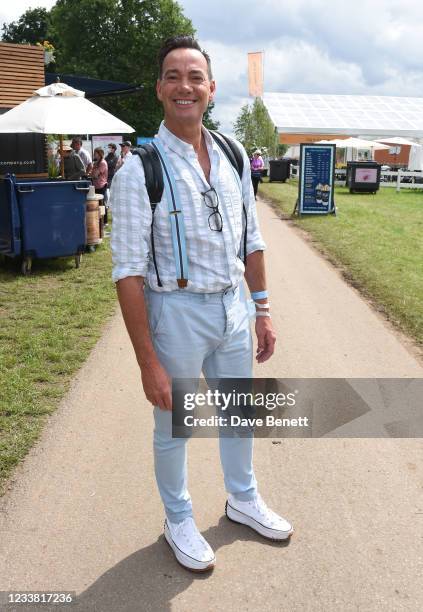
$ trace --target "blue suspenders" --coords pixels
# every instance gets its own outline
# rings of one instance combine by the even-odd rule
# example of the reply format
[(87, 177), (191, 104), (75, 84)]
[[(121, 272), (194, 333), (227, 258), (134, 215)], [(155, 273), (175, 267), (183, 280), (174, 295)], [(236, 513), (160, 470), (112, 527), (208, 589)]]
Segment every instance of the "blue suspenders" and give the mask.
[(164, 185), (168, 206), (173, 248), (176, 270), (177, 283), (179, 288), (186, 288), (188, 281), (188, 263), (186, 249), (185, 232), (182, 208), (179, 193), (172, 170), (172, 167), (163, 146), (156, 137), (152, 143), (160, 159), (163, 170)]

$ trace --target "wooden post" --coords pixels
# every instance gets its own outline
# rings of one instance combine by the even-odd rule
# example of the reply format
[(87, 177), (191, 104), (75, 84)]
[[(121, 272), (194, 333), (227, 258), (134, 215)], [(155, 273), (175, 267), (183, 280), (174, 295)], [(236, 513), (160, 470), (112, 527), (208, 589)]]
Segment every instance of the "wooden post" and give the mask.
[(63, 146), (63, 135), (60, 135), (60, 148), (61, 166), (61, 175), (63, 179), (65, 178), (64, 171), (64, 165)]

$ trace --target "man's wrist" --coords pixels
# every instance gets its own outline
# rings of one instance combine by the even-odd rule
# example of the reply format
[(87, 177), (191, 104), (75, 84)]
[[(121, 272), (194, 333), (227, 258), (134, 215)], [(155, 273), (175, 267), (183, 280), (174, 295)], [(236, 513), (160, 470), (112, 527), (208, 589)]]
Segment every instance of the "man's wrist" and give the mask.
[(251, 297), (254, 301), (264, 300), (267, 300), (268, 298), (268, 291), (266, 290), (260, 290), (258, 291), (250, 291)]
[(152, 347), (151, 350), (143, 351), (141, 355), (137, 360), (141, 370), (153, 368), (160, 364), (157, 355)]

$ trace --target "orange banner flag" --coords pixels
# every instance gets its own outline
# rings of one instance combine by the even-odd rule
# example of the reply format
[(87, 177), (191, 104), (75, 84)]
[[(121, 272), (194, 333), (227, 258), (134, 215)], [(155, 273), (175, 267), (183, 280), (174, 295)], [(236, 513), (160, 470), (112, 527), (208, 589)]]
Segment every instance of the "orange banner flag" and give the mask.
[(252, 52), (248, 54), (248, 65), (249, 87), (249, 95), (255, 97), (262, 97), (263, 93), (263, 52)]

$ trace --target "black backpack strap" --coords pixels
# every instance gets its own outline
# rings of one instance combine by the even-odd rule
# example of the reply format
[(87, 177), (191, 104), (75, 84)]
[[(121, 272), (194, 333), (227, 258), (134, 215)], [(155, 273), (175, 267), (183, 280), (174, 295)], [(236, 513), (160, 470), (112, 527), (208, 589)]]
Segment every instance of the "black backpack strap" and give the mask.
[(156, 205), (161, 201), (163, 193), (164, 187), (162, 167), (159, 158), (155, 149), (151, 144), (145, 144), (132, 151), (140, 157), (142, 163), (144, 168), (145, 178), (147, 190), (154, 215), (155, 204)]
[(144, 170), (147, 191), (149, 196), (152, 213), (151, 236), (151, 240), (152, 256), (156, 274), (158, 286), (163, 286), (159, 276), (155, 252), (153, 227), (154, 225), (154, 215), (157, 204), (161, 201), (164, 189), (163, 172), (160, 160), (154, 147), (150, 144), (145, 144), (133, 150), (133, 154), (138, 155), (142, 163)]
[[(212, 137), (224, 153), (238, 174), (241, 182), (242, 180), (244, 165), (244, 161), (240, 150), (233, 140), (220, 132), (209, 130)], [(244, 265), (246, 265), (247, 234), (247, 214), (244, 202), (243, 200), (244, 227), (243, 246), (243, 257)]]
[(209, 130), (211, 135), (220, 148), (221, 148), (230, 162), (237, 172), (242, 181), (242, 177), (244, 168), (244, 161), (241, 153), (238, 147), (232, 139), (221, 133), (216, 131)]

